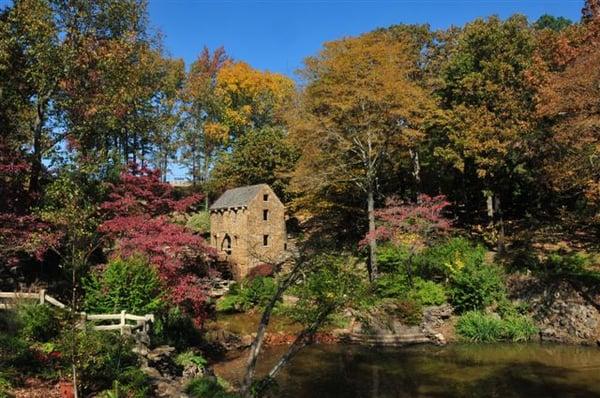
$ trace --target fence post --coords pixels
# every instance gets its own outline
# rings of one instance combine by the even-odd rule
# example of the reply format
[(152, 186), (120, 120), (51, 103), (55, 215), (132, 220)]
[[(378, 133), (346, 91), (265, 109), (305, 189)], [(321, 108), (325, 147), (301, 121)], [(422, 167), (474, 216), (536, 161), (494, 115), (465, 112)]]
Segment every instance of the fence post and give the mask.
[(126, 311), (124, 310), (122, 310), (120, 316), (121, 314), (120, 321), (120, 327), (121, 325), (120, 331), (121, 335), (123, 335), (125, 326), (125, 317)]
[(45, 289), (41, 289), (39, 292), (39, 303), (43, 305), (44, 303), (45, 305), (45, 293), (46, 293)]

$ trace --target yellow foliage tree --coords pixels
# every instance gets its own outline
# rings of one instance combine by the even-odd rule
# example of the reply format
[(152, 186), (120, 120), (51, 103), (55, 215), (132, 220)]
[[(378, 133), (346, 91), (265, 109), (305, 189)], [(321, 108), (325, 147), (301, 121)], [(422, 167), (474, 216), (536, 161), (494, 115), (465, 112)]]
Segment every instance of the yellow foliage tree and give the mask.
[[(419, 71), (418, 61), (415, 57), (410, 36), (395, 37), (386, 32), (374, 32), (362, 36), (326, 43), (319, 55), (307, 59), (303, 74), (307, 82), (306, 88), (299, 99), (298, 111), (290, 117), (293, 141), (302, 152), (298, 166), (293, 175), (292, 186), (299, 196), (296, 205), (315, 214), (340, 208), (344, 204), (336, 202), (336, 198), (346, 195), (360, 197), (368, 217), (369, 231), (375, 230), (374, 209), (378, 180), (383, 177), (385, 160), (415, 150), (424, 136), (421, 128), (424, 118), (431, 106), (430, 98), (415, 78)], [(375, 255), (375, 241), (370, 241), (371, 277), (377, 278), (377, 267)]]

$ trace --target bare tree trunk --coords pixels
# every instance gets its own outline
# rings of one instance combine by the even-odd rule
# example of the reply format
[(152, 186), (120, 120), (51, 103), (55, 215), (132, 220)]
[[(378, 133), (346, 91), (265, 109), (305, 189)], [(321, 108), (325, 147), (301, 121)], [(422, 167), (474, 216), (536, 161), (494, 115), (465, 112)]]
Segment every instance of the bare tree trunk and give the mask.
[(280, 284), (276, 292), (265, 307), (257, 330), (257, 334), (250, 348), (250, 354), (247, 361), (246, 370), (241, 390), (242, 397), (246, 398), (251, 396), (250, 388), (251, 388), (255, 373), (256, 363), (261, 350), (265, 335), (273, 310), (285, 291), (295, 282), (299, 274), (300, 267), (302, 262), (298, 261), (288, 276)]
[(36, 116), (33, 128), (33, 148), (32, 165), (30, 173), (29, 187), (28, 189), (30, 194), (39, 193), (39, 181), (42, 169), (42, 137), (45, 115), (45, 105), (46, 99), (42, 98), (38, 100), (36, 108)]
[(368, 188), (367, 197), (368, 216), (369, 230), (369, 235), (372, 237), (369, 240), (369, 258), (371, 274), (371, 281), (377, 280), (378, 276), (378, 271), (376, 253), (377, 245), (376, 241), (373, 236), (375, 229), (374, 199), (373, 187), (371, 183)]
[(411, 158), (413, 167), (412, 174), (414, 179), (417, 196), (421, 190), (421, 173), (420, 175), (421, 168), (419, 154), (417, 150), (409, 149), (409, 153)]
[(499, 255), (504, 254), (505, 248), (505, 232), (504, 228), (503, 215), (500, 198), (498, 195), (495, 195), (495, 199), (494, 202), (498, 219), (498, 230), (497, 251)]
[(272, 368), (268, 375), (270, 379), (274, 378), (285, 365), (304, 347), (312, 343), (314, 336), (319, 329), (333, 310), (333, 308), (329, 307), (322, 312), (313, 323), (302, 331), (296, 338), (288, 350)]

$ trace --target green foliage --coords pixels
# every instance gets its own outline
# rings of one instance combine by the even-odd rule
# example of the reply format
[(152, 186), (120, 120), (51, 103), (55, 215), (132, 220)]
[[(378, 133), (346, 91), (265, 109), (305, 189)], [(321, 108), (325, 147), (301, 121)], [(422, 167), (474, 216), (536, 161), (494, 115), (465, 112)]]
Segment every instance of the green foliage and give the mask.
[(92, 273), (82, 281), (85, 293), (84, 305), (87, 312), (96, 313), (115, 313), (123, 310), (136, 314), (147, 314), (157, 312), (164, 308), (165, 304), (163, 297), (161, 283), (157, 272), (144, 257), (135, 255), (124, 259), (119, 258), (111, 260), (103, 271)]
[(203, 356), (198, 354), (193, 350), (187, 350), (177, 355), (174, 362), (178, 365), (184, 367), (194, 365), (200, 368), (204, 368), (208, 362)]
[(235, 284), (231, 286), (229, 293), (218, 301), (216, 307), (219, 312), (241, 312), (246, 311), (257, 306), (264, 306), (270, 300), (277, 290), (277, 285), (275, 279), (271, 277), (264, 277), (260, 276), (252, 279), (243, 281), (241, 284)]
[(205, 234), (210, 232), (210, 213), (207, 211), (201, 211), (196, 213), (195, 213), (189, 217), (186, 223), (186, 227), (193, 231), (201, 234)]
[(352, 257), (335, 254), (322, 254), (312, 258), (305, 266), (306, 275), (293, 290), (293, 294), (298, 297), (298, 301), (290, 308), (286, 309), (286, 313), (290, 318), (303, 325), (311, 325), (321, 319), (324, 324), (332, 321), (337, 310), (356, 303), (365, 293), (365, 285), (363, 281), (363, 275), (358, 271), (357, 260)]
[(17, 316), (20, 322), (21, 326), (20, 334), (29, 341), (47, 341), (55, 337), (59, 334), (60, 323), (55, 310), (46, 305), (36, 304), (28, 304), (24, 305), (20, 305), (17, 310)]
[(507, 317), (503, 319), (496, 315), (490, 315), (475, 311), (471, 311), (463, 314), (459, 319), (456, 326), (457, 333), (464, 338), (470, 341), (477, 342), (490, 342), (507, 341), (518, 342), (527, 341), (537, 334), (538, 330), (534, 323), (528, 317), (521, 315), (515, 315)]
[(421, 322), (423, 314), (422, 305), (417, 301), (409, 299), (399, 300), (395, 303), (396, 305), (396, 310), (395, 314), (404, 324), (409, 325), (419, 325)]
[(221, 157), (214, 170), (212, 178), (211, 185), (217, 190), (243, 185), (250, 185), (262, 183), (268, 183), (282, 201), (287, 202), (290, 198), (288, 191), (288, 183), (289, 177), (285, 177), (286, 173), (293, 169), (298, 157), (298, 153), (288, 141), (284, 129), (267, 127), (259, 130), (254, 129), (241, 136), (233, 146), (232, 152)]
[(405, 263), (409, 257), (409, 253), (407, 248), (401, 245), (383, 244), (377, 247), (377, 256), (378, 266), (381, 272), (388, 273), (398, 272), (403, 269)]
[(9, 393), (11, 389), (11, 385), (10, 376), (6, 373), (4, 371), (0, 371), (0, 398), (6, 398), (10, 397)]
[(549, 29), (558, 32), (572, 25), (574, 23), (567, 18), (563, 17), (556, 17), (548, 14), (544, 14), (538, 18), (538, 19), (533, 25), (534, 28), (540, 30), (545, 29)]
[(433, 305), (441, 305), (447, 301), (447, 293), (444, 285), (431, 281), (424, 280), (419, 278), (416, 278), (413, 283), (413, 289), (409, 293), (410, 298), (424, 306)]
[(452, 275), (450, 293), (452, 303), (458, 312), (463, 312), (477, 310), (481, 310), (492, 304), (501, 300), (505, 295), (505, 289), (503, 275), (502, 271), (498, 266), (490, 264), (483, 264), (479, 266), (470, 265), (463, 267), (460, 271)]
[(192, 319), (178, 308), (174, 307), (160, 314), (156, 319), (152, 328), (152, 341), (156, 344), (164, 344), (173, 346), (179, 349), (183, 349), (200, 344), (201, 340), (201, 336), (199, 331)]
[(4, 333), (0, 333), (0, 363), (4, 366), (10, 366), (19, 367), (31, 365), (32, 359), (32, 354), (29, 349), (29, 344), (24, 340), (16, 336), (12, 336)]
[(407, 276), (403, 273), (392, 273), (390, 274), (385, 274), (379, 277), (375, 282), (375, 292), (379, 298), (392, 298), (405, 297), (409, 290), (409, 286)]
[(193, 398), (234, 398), (239, 397), (235, 394), (227, 392), (222, 383), (220, 383), (218, 379), (206, 377), (196, 378), (190, 381), (186, 387), (185, 392)]
[(132, 351), (132, 343), (125, 338), (113, 333), (89, 330), (78, 330), (74, 333), (68, 330), (62, 335), (59, 345), (59, 350), (69, 356), (75, 344), (75, 360), (81, 385), (85, 392), (100, 391), (110, 388), (115, 380), (126, 385), (127, 377), (131, 376), (131, 382), (139, 382), (139, 377), (131, 370), (138, 367), (138, 358)]
[(419, 272), (424, 275), (435, 276), (448, 276), (459, 271), (464, 267), (477, 267), (484, 263), (485, 259), (485, 248), (480, 245), (475, 245), (465, 237), (454, 237), (426, 249), (416, 260), (416, 267)]

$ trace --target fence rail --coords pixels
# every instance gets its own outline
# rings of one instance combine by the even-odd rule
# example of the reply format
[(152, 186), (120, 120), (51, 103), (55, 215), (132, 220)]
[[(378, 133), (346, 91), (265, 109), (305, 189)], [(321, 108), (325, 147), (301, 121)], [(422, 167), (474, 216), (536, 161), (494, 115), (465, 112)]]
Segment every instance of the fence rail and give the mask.
[[(94, 325), (91, 327), (95, 330), (103, 331), (108, 330), (119, 330), (121, 334), (139, 329), (143, 332), (148, 332), (151, 323), (154, 322), (154, 314), (141, 315), (129, 314), (122, 310), (119, 314), (87, 314), (84, 312), (77, 313), (81, 316), (82, 326), (87, 321), (93, 322), (104, 321), (119, 321), (117, 323)], [(36, 293), (16, 292), (0, 292), (0, 299), (16, 300), (29, 299), (38, 300), (40, 304), (48, 304), (63, 309), (69, 309), (68, 306), (53, 297), (46, 294), (43, 289)], [(5, 309), (12, 309), (18, 306), (14, 303), (8, 302), (0, 302), (0, 310)]]

